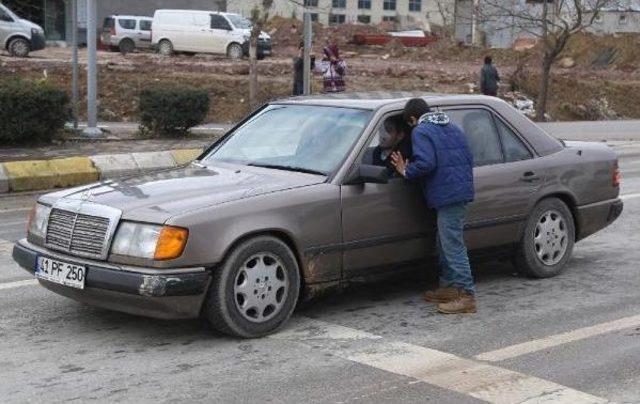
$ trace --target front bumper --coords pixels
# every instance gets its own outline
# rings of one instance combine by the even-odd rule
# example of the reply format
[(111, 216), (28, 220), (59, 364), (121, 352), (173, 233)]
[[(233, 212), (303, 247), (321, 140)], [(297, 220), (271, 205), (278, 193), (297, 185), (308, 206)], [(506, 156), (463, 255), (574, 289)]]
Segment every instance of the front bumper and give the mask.
[(36, 51), (44, 49), (46, 46), (46, 40), (44, 34), (32, 34), (31, 40), (30, 43), (30, 50), (32, 51)]
[(577, 234), (576, 241), (593, 234), (609, 225), (619, 217), (623, 210), (623, 202), (619, 198), (581, 206), (576, 208), (577, 230)]
[(210, 281), (210, 272), (202, 268), (159, 269), (119, 266), (102, 262), (82, 259), (41, 248), (23, 239), (14, 245), (13, 258), (22, 267), (30, 273), (35, 274), (37, 257), (41, 256), (86, 266), (85, 289), (77, 289), (38, 279), (41, 285), (53, 292), (87, 304), (132, 314), (165, 319), (198, 318)]
[[(259, 41), (257, 44), (257, 58), (263, 58), (272, 54), (272, 46), (271, 41)], [(242, 44), (244, 56), (248, 57), (250, 52), (250, 41), (246, 41)]]

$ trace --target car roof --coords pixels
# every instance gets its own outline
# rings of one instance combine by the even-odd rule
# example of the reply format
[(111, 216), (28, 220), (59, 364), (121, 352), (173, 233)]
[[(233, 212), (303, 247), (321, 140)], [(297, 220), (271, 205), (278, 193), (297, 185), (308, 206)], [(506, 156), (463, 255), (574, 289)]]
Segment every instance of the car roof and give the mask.
[(217, 11), (207, 10), (184, 9), (159, 9), (155, 11), (157, 12), (161, 12), (182, 13), (218, 13)]
[(128, 15), (123, 15), (113, 14), (115, 15), (111, 15), (107, 18), (118, 18), (137, 19), (147, 19), (152, 20), (153, 18), (148, 16), (144, 16)]
[(494, 97), (490, 97), (482, 95), (466, 94), (450, 94), (427, 92), (403, 91), (374, 91), (372, 92), (350, 92), (329, 94), (318, 94), (306, 96), (290, 97), (273, 103), (279, 103), (309, 105), (330, 106), (350, 108), (358, 108), (374, 110), (386, 106), (403, 106), (410, 98), (424, 98), (430, 105), (475, 104), (488, 104), (503, 103), (503, 101)]

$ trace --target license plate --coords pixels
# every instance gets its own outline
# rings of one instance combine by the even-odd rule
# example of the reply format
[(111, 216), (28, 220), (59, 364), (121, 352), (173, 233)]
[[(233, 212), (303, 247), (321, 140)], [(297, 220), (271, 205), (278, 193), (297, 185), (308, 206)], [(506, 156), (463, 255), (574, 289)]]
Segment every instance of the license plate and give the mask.
[(38, 257), (35, 275), (38, 278), (46, 280), (55, 283), (79, 289), (84, 289), (86, 274), (86, 267), (44, 257)]

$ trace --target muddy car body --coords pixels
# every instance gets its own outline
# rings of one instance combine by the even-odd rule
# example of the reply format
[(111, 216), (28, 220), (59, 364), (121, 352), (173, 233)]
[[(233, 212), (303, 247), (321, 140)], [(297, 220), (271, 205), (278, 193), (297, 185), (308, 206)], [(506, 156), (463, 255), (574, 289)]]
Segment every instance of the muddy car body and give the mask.
[[(27, 271), (36, 272), (42, 285), (55, 292), (87, 303), (131, 313), (164, 318), (186, 318), (204, 315), (222, 332), (252, 338), (272, 332), (289, 318), (298, 300), (319, 291), (346, 284), (352, 279), (392, 273), (432, 261), (435, 236), (434, 213), (426, 209), (419, 186), (392, 175), (385, 168), (371, 165), (371, 151), (377, 143), (377, 132), (386, 119), (399, 117), (409, 94), (380, 94), (375, 93), (311, 97), (286, 100), (267, 105), (237, 125), (188, 166), (135, 178), (109, 181), (48, 194), (40, 197), (27, 238), (16, 243), (13, 256)], [(571, 255), (573, 244), (610, 224), (623, 211), (619, 195), (617, 159), (613, 151), (599, 144), (559, 142), (497, 97), (425, 95), (428, 104), (448, 113), (466, 132), (477, 164), (474, 170), (476, 200), (469, 206), (465, 235), (471, 254), (504, 250), (513, 256), (520, 270), (535, 277), (550, 277), (560, 272)]]

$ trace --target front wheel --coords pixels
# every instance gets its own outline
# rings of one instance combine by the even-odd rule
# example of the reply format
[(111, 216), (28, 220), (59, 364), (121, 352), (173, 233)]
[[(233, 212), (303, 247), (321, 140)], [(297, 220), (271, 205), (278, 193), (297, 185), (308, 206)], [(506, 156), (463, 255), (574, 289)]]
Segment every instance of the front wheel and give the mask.
[(260, 236), (248, 240), (235, 247), (221, 267), (215, 269), (205, 308), (205, 313), (208, 320), (215, 329), (229, 335), (245, 338), (254, 338), (273, 333), (290, 318), (297, 302), (300, 288), (299, 268), (295, 256), (287, 244), (276, 238), (268, 236)]
[(575, 226), (572, 214), (564, 202), (556, 198), (548, 198), (541, 201), (535, 206), (528, 219), (515, 259), (517, 268), (526, 275), (538, 278), (546, 278), (555, 276), (561, 273), (571, 256), (575, 241)]
[(30, 42), (23, 38), (17, 38), (12, 40), (8, 46), (8, 50), (11, 55), (17, 57), (28, 57), (30, 50)]
[(241, 45), (236, 43), (231, 43), (233, 44), (230, 44), (227, 50), (227, 56), (232, 59), (238, 59), (242, 58), (243, 54), (243, 50)]

